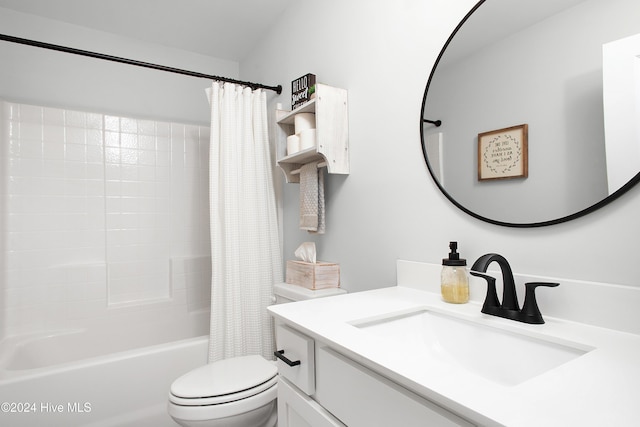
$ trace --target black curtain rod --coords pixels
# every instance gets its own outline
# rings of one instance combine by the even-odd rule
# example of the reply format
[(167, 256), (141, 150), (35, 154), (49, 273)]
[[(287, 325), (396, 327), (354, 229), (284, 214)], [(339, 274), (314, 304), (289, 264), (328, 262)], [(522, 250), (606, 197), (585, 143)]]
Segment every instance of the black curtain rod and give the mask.
[(282, 91), (282, 85), (270, 86), (257, 83), (243, 81), (211, 75), (170, 67), (134, 60), (68, 47), (42, 42), (11, 36), (0, 34), (0, 40), (37, 47), (58, 51), (84, 56), (148, 68), (195, 77), (238, 84), (255, 89), (260, 88), (274, 91), (279, 95)]

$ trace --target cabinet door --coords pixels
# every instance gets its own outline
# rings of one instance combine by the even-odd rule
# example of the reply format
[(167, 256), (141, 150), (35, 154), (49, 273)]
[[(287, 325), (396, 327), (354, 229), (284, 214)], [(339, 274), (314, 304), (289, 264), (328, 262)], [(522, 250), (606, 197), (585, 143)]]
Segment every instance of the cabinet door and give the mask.
[(280, 377), (278, 381), (278, 398), (277, 402), (278, 410), (278, 427), (346, 427), (316, 402), (309, 397), (298, 390), (285, 379)]
[(470, 427), (470, 423), (439, 406), (419, 396), (366, 368), (327, 347), (318, 348), (316, 360), (316, 401), (350, 427), (384, 427), (391, 426), (414, 427)]
[(298, 364), (294, 366), (290, 366), (280, 359), (277, 360), (278, 371), (281, 376), (287, 379), (305, 393), (309, 395), (313, 394), (315, 390), (315, 367), (314, 340), (311, 338), (285, 325), (278, 325), (276, 332), (276, 338), (278, 350), (283, 352), (282, 355)]

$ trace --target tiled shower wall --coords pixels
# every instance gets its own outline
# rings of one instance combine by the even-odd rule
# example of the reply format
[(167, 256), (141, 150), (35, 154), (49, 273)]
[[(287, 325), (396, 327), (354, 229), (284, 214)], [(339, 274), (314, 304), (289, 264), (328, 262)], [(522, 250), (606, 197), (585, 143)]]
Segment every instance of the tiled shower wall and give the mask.
[(0, 166), (0, 192), (2, 275), (0, 306), (4, 336), (52, 329), (85, 326), (136, 310), (152, 310), (156, 306), (175, 313), (207, 309), (210, 281), (208, 209), (208, 161), (209, 131), (206, 127), (4, 102), (2, 106)]

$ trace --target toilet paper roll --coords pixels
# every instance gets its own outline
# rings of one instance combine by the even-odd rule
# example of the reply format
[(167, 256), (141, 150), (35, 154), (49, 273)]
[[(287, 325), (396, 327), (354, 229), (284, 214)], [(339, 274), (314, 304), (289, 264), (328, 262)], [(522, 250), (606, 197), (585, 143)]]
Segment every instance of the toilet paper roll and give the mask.
[(295, 134), (299, 134), (303, 131), (310, 129), (315, 129), (315, 113), (300, 113), (295, 115), (294, 120)]
[(316, 129), (306, 129), (299, 133), (300, 141), (300, 150), (302, 150), (316, 146)]
[(287, 155), (290, 155), (300, 151), (300, 138), (299, 136), (294, 134), (287, 137)]

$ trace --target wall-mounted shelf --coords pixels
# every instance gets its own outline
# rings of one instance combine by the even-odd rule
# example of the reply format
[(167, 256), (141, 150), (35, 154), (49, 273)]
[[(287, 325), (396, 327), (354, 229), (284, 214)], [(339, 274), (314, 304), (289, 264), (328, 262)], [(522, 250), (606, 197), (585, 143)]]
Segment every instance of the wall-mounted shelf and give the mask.
[[(287, 182), (299, 182), (299, 170), (302, 165), (314, 161), (319, 161), (325, 163), (329, 174), (349, 174), (348, 123), (348, 107), (346, 90), (320, 84), (316, 84), (315, 98), (292, 111), (276, 110), (277, 132), (277, 149), (276, 153), (278, 166), (284, 171)], [(316, 127), (316, 146), (287, 155), (286, 138), (295, 133), (294, 124), (295, 116), (301, 113), (315, 113)]]

